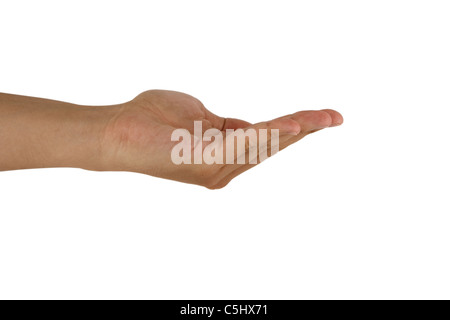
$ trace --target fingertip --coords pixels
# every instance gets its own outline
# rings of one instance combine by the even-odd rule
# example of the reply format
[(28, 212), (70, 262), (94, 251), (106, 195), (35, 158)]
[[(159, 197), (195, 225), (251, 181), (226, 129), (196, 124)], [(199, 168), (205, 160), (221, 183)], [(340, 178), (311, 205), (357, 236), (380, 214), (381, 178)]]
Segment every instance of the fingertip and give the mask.
[(338, 112), (332, 109), (324, 109), (320, 111), (323, 111), (327, 113), (328, 113), (332, 120), (330, 126), (331, 127), (339, 126), (343, 124), (344, 120), (342, 115)]
[(317, 112), (316, 119), (318, 127), (326, 128), (331, 126), (333, 122), (333, 119), (331, 115), (327, 112), (323, 110)]
[(311, 111), (301, 111), (296, 113), (292, 115), (292, 119), (295, 119), (301, 126), (303, 133), (307, 133), (314, 130), (323, 129), (329, 127), (332, 123), (332, 117), (327, 112), (323, 111), (315, 111), (309, 110)]

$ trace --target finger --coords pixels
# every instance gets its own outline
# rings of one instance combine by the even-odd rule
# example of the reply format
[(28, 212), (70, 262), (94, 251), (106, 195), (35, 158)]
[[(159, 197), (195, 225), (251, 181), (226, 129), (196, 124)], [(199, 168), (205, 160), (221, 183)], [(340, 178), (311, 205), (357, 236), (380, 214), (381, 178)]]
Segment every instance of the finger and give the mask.
[(330, 116), (332, 118), (332, 122), (330, 126), (331, 127), (342, 125), (344, 121), (343, 116), (338, 112), (334, 110), (330, 109), (324, 109), (321, 111), (327, 112)]
[[(272, 121), (258, 123), (241, 130), (232, 130), (225, 132), (222, 141), (221, 139), (223, 154), (225, 155), (224, 164), (218, 166), (216, 175), (217, 183), (227, 176), (232, 172), (248, 164), (254, 165), (264, 160), (272, 154), (272, 147), (276, 145), (276, 149), (274, 152), (278, 151), (279, 143), (278, 141), (280, 136), (291, 135), (297, 134), (302, 130), (296, 121), (285, 117), (271, 120)], [(275, 131), (271, 130), (278, 129)]]
[[(337, 126), (343, 124), (343, 118), (341, 114), (334, 110), (328, 109), (318, 111), (304, 111), (296, 113), (292, 115), (285, 116), (279, 119), (295, 119), (300, 124), (302, 129), (300, 134), (294, 135), (282, 135), (279, 140), (279, 149), (280, 151), (311, 133), (321, 130), (327, 127)], [(255, 166), (257, 164), (251, 164), (247, 163), (243, 165), (228, 165), (228, 167), (221, 168), (221, 176), (222, 176), (212, 188), (221, 188), (228, 184), (233, 179), (239, 175)]]
[(306, 133), (313, 130), (325, 128), (330, 126), (332, 122), (332, 118), (327, 112), (323, 111), (302, 111), (292, 114), (291, 118), (299, 123), (302, 127), (302, 133)]
[(217, 176), (218, 177), (217, 182), (212, 186), (208, 188), (212, 189), (216, 189), (225, 187), (230, 181), (239, 175), (248, 170), (252, 168), (260, 163), (266, 159), (262, 159), (260, 157), (263, 152), (266, 158), (272, 156), (272, 152), (268, 152), (272, 147), (275, 142), (274, 140), (270, 140), (270, 148), (269, 143), (264, 146), (259, 148), (259, 153), (258, 157), (260, 158), (257, 163), (255, 164), (245, 163), (247, 164), (230, 164), (220, 168)]
[(304, 111), (298, 112), (292, 115), (292, 118), (299, 122), (302, 127), (302, 133), (294, 137), (285, 137), (280, 140), (280, 150), (282, 150), (288, 146), (300, 140), (309, 134), (319, 131), (328, 127), (333, 127), (341, 125), (343, 123), (343, 119), (342, 115), (338, 112), (334, 110), (330, 109), (326, 109), (318, 111)]
[[(259, 151), (264, 150), (272, 141), (274, 137), (277, 141), (275, 142), (278, 146), (278, 141), (280, 137), (291, 136), (297, 135), (301, 130), (300, 124), (292, 119), (286, 117), (282, 117), (270, 121), (257, 123), (242, 130), (232, 132), (227, 141), (228, 150), (232, 147), (235, 151), (234, 164), (239, 159), (248, 158), (248, 162), (255, 160), (255, 156), (259, 156)], [(245, 139), (245, 147), (238, 149), (239, 145), (235, 141), (235, 139)], [(251, 151), (258, 151), (250, 155)], [(253, 140), (252, 142), (251, 135), (253, 134)]]

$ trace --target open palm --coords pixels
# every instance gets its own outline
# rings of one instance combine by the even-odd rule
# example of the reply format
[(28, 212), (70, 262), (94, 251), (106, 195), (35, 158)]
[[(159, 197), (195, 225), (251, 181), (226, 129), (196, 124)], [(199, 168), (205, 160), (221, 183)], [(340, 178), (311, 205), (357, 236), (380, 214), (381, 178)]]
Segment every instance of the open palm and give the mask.
[[(226, 129), (279, 129), (279, 149), (281, 150), (311, 133), (324, 128), (342, 124), (343, 118), (339, 113), (333, 110), (309, 111), (302, 111), (266, 122), (252, 124), (246, 121), (237, 119), (220, 117), (207, 110), (199, 100), (191, 96), (179, 92), (159, 90), (150, 90), (139, 95), (134, 99), (117, 107), (117, 112), (110, 122), (105, 132), (103, 144), (105, 151), (108, 166), (114, 170), (132, 171), (169, 179), (201, 185), (211, 189), (216, 189), (226, 186), (234, 177), (256, 165), (251, 163), (237, 164), (174, 164), (171, 159), (171, 150), (178, 142), (170, 140), (174, 129), (187, 129), (192, 135), (194, 132), (194, 121), (201, 121), (203, 132), (213, 127), (221, 131), (225, 134)], [(249, 153), (249, 147), (247, 143), (243, 153)], [(236, 157), (247, 156), (244, 154), (236, 154)]]

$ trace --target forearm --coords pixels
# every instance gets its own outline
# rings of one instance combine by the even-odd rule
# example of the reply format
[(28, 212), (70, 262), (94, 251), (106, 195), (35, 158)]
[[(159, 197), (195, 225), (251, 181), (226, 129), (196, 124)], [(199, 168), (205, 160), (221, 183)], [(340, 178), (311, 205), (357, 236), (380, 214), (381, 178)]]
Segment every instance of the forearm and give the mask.
[(102, 135), (114, 110), (110, 107), (97, 107), (81, 106), (58, 101), (0, 93), (0, 170), (9, 170), (33, 168), (60, 167), (72, 167), (96, 170), (102, 170)]

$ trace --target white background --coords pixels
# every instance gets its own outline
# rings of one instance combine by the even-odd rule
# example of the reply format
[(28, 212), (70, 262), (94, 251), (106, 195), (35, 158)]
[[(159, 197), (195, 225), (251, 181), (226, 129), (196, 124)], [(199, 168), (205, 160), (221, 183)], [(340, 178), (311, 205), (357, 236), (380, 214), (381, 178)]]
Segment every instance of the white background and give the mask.
[(217, 191), (131, 173), (100, 173), (71, 169), (47, 169), (0, 173), (0, 298), (172, 299), (253, 299), (450, 298), (449, 112), (450, 104), (450, 10), (448, 1), (110, 1), (0, 1), (0, 91), (55, 99), (82, 104), (111, 104), (127, 101), (142, 91), (156, 88), (182, 91), (197, 97), (216, 114), (257, 122), (304, 109), (336, 108), (345, 116), (344, 126), (315, 133), (231, 182), (226, 188)]

